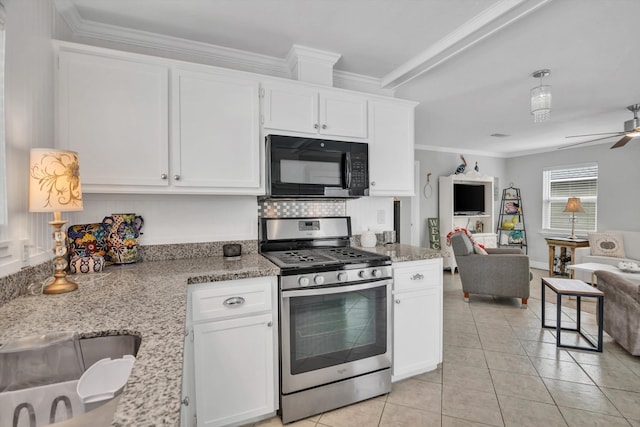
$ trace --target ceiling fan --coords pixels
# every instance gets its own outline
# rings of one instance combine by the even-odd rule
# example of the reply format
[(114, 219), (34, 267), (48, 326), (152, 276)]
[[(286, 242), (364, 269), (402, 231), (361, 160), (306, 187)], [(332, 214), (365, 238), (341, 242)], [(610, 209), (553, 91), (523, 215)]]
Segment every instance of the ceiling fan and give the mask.
[(634, 104), (626, 107), (629, 111), (633, 113), (634, 117), (633, 119), (624, 122), (624, 131), (618, 132), (610, 132), (593, 134), (575, 135), (565, 137), (567, 138), (572, 138), (593, 136), (608, 135), (603, 137), (580, 142), (575, 144), (567, 145), (559, 148), (567, 148), (587, 143), (625, 135), (610, 148), (618, 148), (623, 146), (632, 139), (640, 136), (640, 121), (638, 118), (638, 113), (640, 110), (640, 104)]

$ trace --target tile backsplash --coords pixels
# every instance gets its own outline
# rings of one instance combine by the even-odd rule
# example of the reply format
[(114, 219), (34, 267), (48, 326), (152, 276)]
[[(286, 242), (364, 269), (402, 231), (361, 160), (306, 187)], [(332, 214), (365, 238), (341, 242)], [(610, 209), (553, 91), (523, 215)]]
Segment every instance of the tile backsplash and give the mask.
[(346, 200), (319, 200), (315, 201), (297, 200), (263, 200), (258, 202), (258, 217), (268, 218), (314, 217), (346, 216)]

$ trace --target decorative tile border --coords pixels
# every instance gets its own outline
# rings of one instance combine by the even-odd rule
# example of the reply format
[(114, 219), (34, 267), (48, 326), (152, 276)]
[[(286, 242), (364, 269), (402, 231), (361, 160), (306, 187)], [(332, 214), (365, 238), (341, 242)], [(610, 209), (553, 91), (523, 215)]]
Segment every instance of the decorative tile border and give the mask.
[(258, 216), (267, 218), (313, 217), (346, 216), (346, 200), (325, 200), (311, 201), (289, 200), (259, 200), (258, 205)]

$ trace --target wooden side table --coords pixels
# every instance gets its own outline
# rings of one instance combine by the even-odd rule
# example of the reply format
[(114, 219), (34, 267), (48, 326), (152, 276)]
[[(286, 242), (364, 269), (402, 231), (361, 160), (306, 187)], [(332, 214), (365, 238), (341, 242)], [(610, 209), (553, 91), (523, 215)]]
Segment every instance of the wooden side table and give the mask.
[[(560, 257), (565, 259), (567, 247), (570, 249), (570, 256), (573, 263), (575, 256), (575, 249), (581, 247), (589, 247), (589, 241), (586, 239), (574, 239), (559, 237), (544, 238), (547, 242), (549, 253), (549, 276), (553, 277), (554, 273), (553, 268), (554, 264), (555, 250), (556, 246), (560, 247)], [(560, 274), (564, 276), (565, 270), (565, 265), (561, 261), (560, 266)]]
[[(604, 293), (601, 291), (588, 285), (584, 281), (573, 279), (551, 278), (542, 278), (542, 293), (541, 297), (542, 307), (541, 313), (542, 317), (542, 327), (556, 329), (556, 343), (557, 347), (577, 349), (598, 352), (602, 352), (603, 348), (603, 322), (604, 300)], [(594, 297), (597, 301), (597, 316), (598, 332), (597, 341), (594, 342), (591, 338), (584, 334), (581, 329), (581, 297)], [(561, 326), (562, 311), (562, 295), (567, 296), (575, 296), (577, 301), (576, 316), (576, 328), (569, 328)], [(545, 311), (545, 286), (557, 294), (556, 321), (555, 325), (547, 325)], [(561, 331), (569, 331), (576, 332), (586, 340), (589, 345), (588, 347), (577, 345), (562, 344), (561, 339)]]

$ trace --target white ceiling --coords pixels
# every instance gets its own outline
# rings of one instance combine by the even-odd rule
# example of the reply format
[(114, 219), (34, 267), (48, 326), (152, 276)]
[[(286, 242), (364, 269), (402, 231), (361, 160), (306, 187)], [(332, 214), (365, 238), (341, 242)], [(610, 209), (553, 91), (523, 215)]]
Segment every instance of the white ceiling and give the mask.
[[(416, 143), (419, 147), (456, 152), (508, 156), (552, 150), (556, 147), (589, 139), (565, 139), (565, 135), (623, 131), (623, 122), (632, 118), (625, 106), (640, 102), (640, 57), (637, 53), (637, 23), (640, 10), (640, 0), (191, 0), (55, 0), (63, 15), (72, 12), (86, 25), (121, 27), (250, 52), (284, 60), (293, 43), (342, 54), (334, 69), (376, 78), (384, 88), (394, 88), (398, 97), (420, 102), (416, 116)], [(544, 83), (552, 85), (553, 103), (552, 117), (549, 122), (534, 124), (529, 112), (529, 90), (539, 82), (530, 73), (541, 68), (551, 68), (551, 75)], [(511, 135), (503, 138), (491, 137), (495, 133)], [(618, 139), (612, 138), (603, 142), (611, 145)]]

